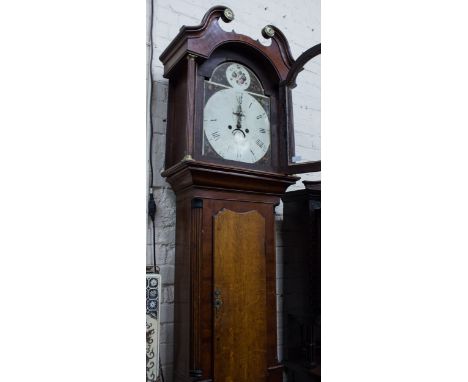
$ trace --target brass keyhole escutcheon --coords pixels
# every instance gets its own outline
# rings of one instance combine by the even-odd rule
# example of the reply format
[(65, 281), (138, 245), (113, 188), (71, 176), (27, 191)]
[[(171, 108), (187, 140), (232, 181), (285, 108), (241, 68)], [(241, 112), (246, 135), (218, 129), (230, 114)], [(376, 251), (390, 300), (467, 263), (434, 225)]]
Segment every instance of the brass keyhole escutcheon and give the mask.
[(214, 304), (216, 315), (218, 314), (221, 307), (223, 303), (221, 296), (221, 291), (219, 288), (215, 288), (214, 293)]

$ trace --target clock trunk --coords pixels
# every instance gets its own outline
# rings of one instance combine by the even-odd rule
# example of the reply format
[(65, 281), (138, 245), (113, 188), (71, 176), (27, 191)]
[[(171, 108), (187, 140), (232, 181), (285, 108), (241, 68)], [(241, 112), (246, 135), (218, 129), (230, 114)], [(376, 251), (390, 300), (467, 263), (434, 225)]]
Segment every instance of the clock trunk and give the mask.
[(268, 177), (250, 172), (242, 174), (220, 166), (201, 166), (194, 161), (187, 162), (176, 171), (166, 174), (177, 195), (175, 309), (175, 382), (192, 382), (191, 376), (199, 375), (199, 381), (282, 382), (282, 367), (277, 358), (276, 266), (274, 209), (285, 189), (295, 181), (294, 177), (277, 175)]

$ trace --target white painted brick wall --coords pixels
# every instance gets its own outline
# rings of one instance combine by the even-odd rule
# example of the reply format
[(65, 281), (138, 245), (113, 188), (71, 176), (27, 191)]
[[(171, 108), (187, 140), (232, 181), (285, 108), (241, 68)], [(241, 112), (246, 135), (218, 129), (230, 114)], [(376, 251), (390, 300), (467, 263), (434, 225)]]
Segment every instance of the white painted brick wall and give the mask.
[[(172, 369), (174, 314), (175, 214), (175, 196), (169, 185), (160, 175), (164, 165), (168, 81), (162, 77), (163, 67), (158, 57), (177, 34), (182, 25), (198, 25), (206, 11), (212, 6), (222, 4), (230, 7), (235, 12), (235, 20), (231, 23), (221, 25), (225, 30), (231, 30), (257, 38), (262, 42), (268, 44), (259, 33), (266, 24), (273, 24), (281, 29), (289, 41), (292, 53), (295, 58), (311, 46), (321, 42), (320, 13), (320, 0), (227, 0), (223, 1), (215, 0), (154, 0), (153, 57), (152, 73), (153, 77), (153, 92), (152, 107), (154, 132), (153, 139), (154, 192), (157, 208), (155, 223), (156, 229), (156, 250), (157, 262), (160, 267), (163, 281), (161, 312), (161, 355), (165, 380), (171, 382), (173, 373)], [(301, 136), (316, 156), (320, 157), (320, 131), (316, 129), (306, 136), (303, 131)], [(282, 297), (282, 269), (279, 265), (277, 271), (278, 285), (277, 290), (278, 312), (278, 323), (281, 327)], [(148, 221), (147, 240), (147, 263), (152, 265), (152, 235), (150, 221)], [(281, 264), (283, 255), (281, 239), (277, 234), (277, 263)], [(279, 232), (282, 219), (282, 205), (276, 209), (277, 232)], [(303, 176), (304, 179), (319, 179), (321, 174), (308, 174)], [(281, 359), (282, 336), (280, 331), (278, 338), (279, 359)], [(308, 92), (307, 85), (297, 90)], [(290, 187), (291, 189), (302, 188), (301, 184)], [(149, 10), (151, 0), (147, 0)], [(304, 118), (311, 117), (306, 112)]]

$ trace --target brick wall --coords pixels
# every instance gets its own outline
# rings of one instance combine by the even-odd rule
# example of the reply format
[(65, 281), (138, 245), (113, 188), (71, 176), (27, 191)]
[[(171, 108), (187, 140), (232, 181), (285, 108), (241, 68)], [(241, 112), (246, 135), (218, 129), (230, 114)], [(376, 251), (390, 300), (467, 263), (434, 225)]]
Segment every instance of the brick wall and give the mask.
[[(154, 194), (157, 203), (156, 226), (156, 247), (157, 261), (162, 273), (161, 354), (163, 369), (166, 381), (172, 381), (172, 374), (174, 302), (175, 210), (175, 196), (170, 186), (160, 175), (164, 165), (164, 158), (168, 81), (162, 77), (163, 67), (158, 57), (177, 34), (181, 25), (198, 25), (206, 11), (212, 6), (222, 4), (230, 7), (235, 12), (235, 19), (232, 23), (223, 25), (225, 29), (248, 35), (268, 44), (261, 36), (260, 31), (266, 24), (272, 24), (280, 28), (288, 39), (293, 56), (297, 58), (302, 52), (321, 41), (320, 30), (320, 0), (239, 0), (235, 1), (189, 0), (154, 0), (153, 29), (153, 63), (152, 67), (153, 81), (153, 98), (151, 102), (154, 132), (153, 138)], [(277, 288), (278, 298), (278, 326), (281, 326), (282, 289), (282, 259), (283, 249), (280, 234), (278, 240), (277, 261), (279, 265), (277, 270), (278, 282)], [(317, 124), (314, 129), (305, 137), (314, 159), (320, 157), (320, 131)], [(147, 263), (152, 265), (152, 242), (151, 225), (148, 223), (147, 236)], [(277, 209), (277, 232), (281, 232), (282, 209), (280, 205)], [(304, 178), (317, 180), (318, 174), (306, 174)], [(279, 358), (281, 358), (281, 335), (279, 335)], [(307, 94), (307, 88), (297, 89)], [(290, 188), (302, 188), (300, 183)], [(151, 0), (147, 0), (149, 10)], [(314, 92), (312, 86), (310, 91)]]

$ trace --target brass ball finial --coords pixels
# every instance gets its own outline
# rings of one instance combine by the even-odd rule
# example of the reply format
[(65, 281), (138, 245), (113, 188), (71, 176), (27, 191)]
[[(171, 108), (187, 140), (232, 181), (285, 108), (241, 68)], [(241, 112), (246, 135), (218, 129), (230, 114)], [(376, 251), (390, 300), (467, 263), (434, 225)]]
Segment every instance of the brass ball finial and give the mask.
[(275, 32), (273, 26), (269, 25), (266, 25), (262, 30), (262, 34), (264, 38), (268, 39), (273, 37), (275, 34)]
[(229, 8), (225, 8), (225, 9), (223, 13), (223, 20), (226, 22), (230, 22), (234, 20), (234, 12)]

